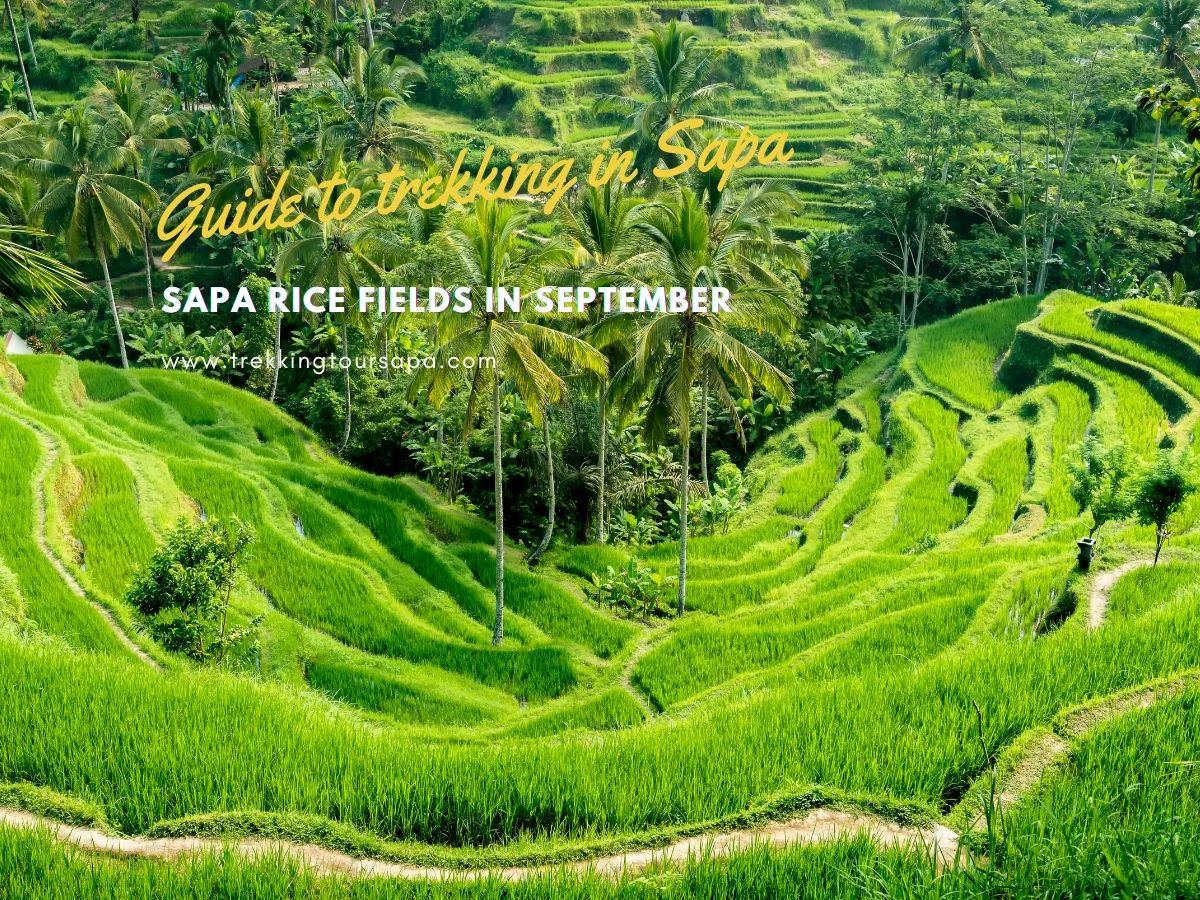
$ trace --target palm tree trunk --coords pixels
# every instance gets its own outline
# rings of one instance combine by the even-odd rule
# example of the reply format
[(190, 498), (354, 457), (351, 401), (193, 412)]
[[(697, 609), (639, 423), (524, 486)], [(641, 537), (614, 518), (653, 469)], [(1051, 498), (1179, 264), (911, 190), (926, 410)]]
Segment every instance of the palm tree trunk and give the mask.
[(34, 68), (38, 68), (38, 62), (35, 47), (31, 35), (31, 31), (29, 25), (29, 20), (24, 8), (22, 6), (22, 13), (23, 25), (31, 61)]
[(276, 313), (275, 322), (274, 348), (275, 362), (272, 375), (272, 384), (270, 396), (270, 400), (273, 404), (276, 400), (279, 379), (279, 371), (282, 357), (281, 352), (281, 339), (282, 313)]
[(1161, 118), (1156, 119), (1155, 137), (1153, 147), (1151, 168), (1149, 175), (1147, 192), (1148, 196), (1153, 194), (1155, 182), (1161, 135), (1161, 129), (1162, 123)]
[(530, 565), (534, 564), (550, 545), (555, 527), (556, 495), (552, 441), (548, 414), (544, 413), (542, 427), (545, 446), (548, 484), (548, 523), (543, 537), (539, 545), (527, 560)]
[(601, 384), (599, 404), (599, 452), (598, 456), (599, 470), (597, 529), (597, 542), (601, 544), (605, 543), (606, 537), (606, 464), (607, 440), (607, 401), (608, 383), (607, 378)]
[[(339, 456), (344, 453), (350, 437), (351, 431), (352, 402), (351, 387), (350, 366), (343, 366), (345, 401), (345, 421), (343, 435), (338, 450)], [(348, 327), (344, 319), (341, 324), (342, 351), (344, 359), (349, 360), (348, 335)]]
[(701, 444), (701, 479), (706, 489), (709, 489), (708, 458), (707, 442), (708, 438), (708, 402), (709, 386), (707, 376), (702, 385), (702, 405)]
[(677, 616), (681, 618), (684, 614), (686, 606), (687, 553), (690, 451), (690, 415), (685, 411), (681, 431), (681, 461), (679, 517), (680, 521), (679, 568), (677, 607)]
[(31, 121), (37, 121), (37, 114), (32, 95), (28, 76), (25, 65), (23, 52), (20, 46), (11, 4), (11, 0), (4, 0), (5, 13), (10, 27), (11, 35), (17, 60), (25, 91), (30, 113)]
[(117, 338), (122, 367), (128, 369), (129, 365), (122, 327), (111, 281), (105, 248), (102, 242), (98, 248), (98, 255), (104, 278)]
[(369, 7), (369, 0), (362, 0), (362, 7), (366, 29), (367, 43), (368, 50), (374, 49), (374, 36), (372, 19)]
[(145, 264), (145, 274), (147, 297), (150, 308), (155, 306), (153, 289), (152, 274), (152, 253), (147, 229), (143, 224), (142, 229), (142, 234)]
[(498, 374), (494, 377), (493, 398), (493, 415), (494, 437), (493, 443), (495, 484), (496, 562), (495, 588), (496, 592), (495, 620), (492, 645), (499, 645), (503, 639), (504, 597), (504, 555), (505, 551), (503, 517), (503, 494), (500, 378)]

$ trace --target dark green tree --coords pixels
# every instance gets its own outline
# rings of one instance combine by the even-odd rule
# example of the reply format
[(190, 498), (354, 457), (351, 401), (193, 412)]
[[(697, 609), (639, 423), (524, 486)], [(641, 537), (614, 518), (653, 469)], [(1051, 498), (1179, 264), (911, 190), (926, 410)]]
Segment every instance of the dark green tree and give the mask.
[(233, 517), (225, 522), (211, 521), (194, 523), (181, 518), (160, 547), (156, 550), (148, 567), (137, 570), (124, 599), (147, 619), (150, 632), (167, 650), (184, 653), (199, 661), (223, 661), (233, 647), (249, 637), (258, 624), (254, 621), (247, 627), (228, 629), (228, 611), (233, 587), (246, 554), (255, 537), (254, 528)]
[(1193, 462), (1186, 452), (1178, 455), (1167, 449), (1159, 451), (1154, 461), (1139, 476), (1134, 486), (1133, 509), (1141, 525), (1154, 525), (1156, 544), (1154, 564), (1158, 562), (1162, 547), (1171, 534), (1171, 521), (1183, 504), (1197, 489)]

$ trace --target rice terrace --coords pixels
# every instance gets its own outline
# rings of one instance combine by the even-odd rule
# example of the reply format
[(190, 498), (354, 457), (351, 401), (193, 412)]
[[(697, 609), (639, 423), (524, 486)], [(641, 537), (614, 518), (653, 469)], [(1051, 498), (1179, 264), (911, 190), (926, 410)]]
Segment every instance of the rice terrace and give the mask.
[[(1166, 877), (1184, 879), (1197, 797), (1180, 762), (1196, 757), (1196, 503), (1181, 512), (1165, 561), (1106, 582), (1102, 608), (1090, 606), (1106, 571), (1153, 556), (1151, 528), (1111, 525), (1091, 575), (1075, 571), (1078, 514), (1063, 454), (1087, 432), (1124, 437), (1138, 456), (1190, 441), (1200, 398), (1200, 313), (1146, 301), (1105, 305), (1062, 291), (1043, 300), (999, 301), (914, 332), (900, 356), (880, 355), (849, 378), (837, 403), (776, 435), (747, 471), (765, 487), (727, 534), (692, 540), (690, 616), (655, 628), (617, 617), (585, 597), (585, 576), (635, 555), (614, 546), (556, 550), (534, 571), (510, 561), (508, 641), (491, 649), (489, 525), (440, 502), (417, 480), (369, 477), (333, 460), (306, 431), (258, 399), (193, 375), (119, 369), (51, 357), (15, 357), (7, 363), (2, 403), (5, 620), (0, 754), (5, 822), (138, 837), (149, 850), (140, 862), (107, 863), (87, 876), (115, 885), (252, 882), (268, 878), (264, 850), (240, 861), (192, 863), (168, 876), (154, 848), (279, 840), (322, 850), (334, 863), (269, 876), (312, 892), (319, 872), (359, 856), (388, 872), (523, 872), (531, 893), (597, 883), (603, 871), (555, 866), (670, 846), (688, 837), (740, 832), (747, 840), (727, 862), (695, 840), (682, 885), (662, 872), (667, 891), (701, 883), (733, 890), (754, 860), (758, 878), (814, 879), (844, 860), (913, 888), (937, 876), (920, 849), (939, 837), (953, 867), (988, 849), (988, 827), (1004, 828), (1006, 877), (1073, 879), (1046, 847), (1101, 841), (1113, 821)], [(259, 542), (233, 600), (232, 619), (264, 618), (257, 679), (197, 669), (170, 657), (137, 629), (122, 596), (130, 561), (148, 556), (158, 531), (196, 510), (247, 516)], [(49, 831), (3, 830), (5, 867), (32, 855), (43, 878), (77, 876), (94, 863), (57, 853)], [(809, 822), (821, 810), (840, 811), (821, 842), (772, 847), (748, 837), (775, 822)], [(669, 543), (636, 554), (652, 570), (671, 569)], [(848, 876), (837, 892), (869, 889)]]
[(1200, 898), (1200, 215), (1200, 0), (2, 0), (0, 36), (0, 900), (372, 900), (376, 898), (764, 898)]

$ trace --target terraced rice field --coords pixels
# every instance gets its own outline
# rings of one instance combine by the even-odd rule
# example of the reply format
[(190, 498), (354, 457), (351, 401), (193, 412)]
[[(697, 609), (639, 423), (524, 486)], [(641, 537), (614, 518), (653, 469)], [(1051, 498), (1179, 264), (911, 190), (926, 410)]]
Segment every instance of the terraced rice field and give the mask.
[[(1124, 438), (1143, 456), (1163, 443), (1190, 444), (1200, 406), (1200, 313), (1144, 303), (1103, 305), (1062, 291), (1043, 300), (1000, 301), (915, 333), (900, 352), (856, 377), (838, 404), (779, 433), (749, 467), (755, 498), (730, 533), (692, 540), (688, 615), (649, 626), (596, 609), (581, 589), (590, 572), (628, 560), (627, 548), (588, 546), (553, 552), (535, 572), (514, 551), (509, 570), (510, 640), (491, 648), (489, 525), (443, 504), (421, 482), (368, 476), (332, 460), (310, 435), (258, 399), (197, 376), (141, 370), (127, 373), (52, 356), (0, 362), (0, 806), (139, 837), (264, 835), (386, 860), (450, 869), (529, 865), (606, 855), (795, 818), (811, 807), (838, 806), (852, 823), (950, 828), (963, 847), (982, 847), (980, 812), (994, 764), (1008, 803), (1009, 877), (1089, 888), (1117, 820), (1151, 884), (1194, 876), (1197, 860), (1182, 853), (1169, 873), (1158, 863), (1168, 832), (1196, 838), (1197, 795), (1169, 765), (1196, 756), (1194, 671), (1200, 669), (1197, 504), (1185, 509), (1163, 566), (1131, 569), (1104, 594), (1099, 628), (1087, 627), (1094, 577), (1075, 570), (1075, 540), (1085, 527), (1068, 489), (1065, 456), (1087, 431)], [(236, 621), (265, 616), (262, 641), (249, 672), (198, 670), (155, 647), (120, 599), (132, 570), (178, 516), (237, 514), (254, 522), (260, 538), (234, 600)], [(761, 849), (721, 865), (695, 860), (683, 875), (723, 891), (743, 889), (751, 866), (778, 888), (852, 864), (925, 883), (937, 872), (910, 849), (877, 853), (866, 840), (822, 848)], [(157, 878), (209, 884), (215, 862), (196, 861), (163, 873), (158, 862), (92, 870), (136, 895)], [(87, 859), (54, 853), (46, 838), (0, 829), (0, 859), (34, 856), (64, 879)], [(1116, 525), (1103, 533), (1097, 571), (1152, 554), (1148, 529)], [(590, 895), (633, 888), (578, 871), (513, 889), (519, 895), (577, 887)], [(226, 875), (294, 886), (314, 874), (249, 860)], [(670, 574), (677, 549), (668, 542), (636, 552), (642, 564)]]

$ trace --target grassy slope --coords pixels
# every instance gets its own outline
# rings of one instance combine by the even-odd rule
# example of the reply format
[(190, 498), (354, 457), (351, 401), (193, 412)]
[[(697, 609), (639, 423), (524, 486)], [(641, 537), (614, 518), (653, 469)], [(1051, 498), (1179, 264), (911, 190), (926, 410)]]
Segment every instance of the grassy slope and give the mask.
[[(212, 510), (250, 510), (271, 545), (238, 593), (241, 615), (270, 612), (264, 671), (275, 684), (175, 665), (169, 673), (0, 637), (0, 781), (30, 782), (97, 804), (121, 830), (177, 832), (268, 827), (314, 839), (321, 821), (397, 844), (393, 853), (462, 860), (540, 858), (786, 808), (816, 793), (875, 808), (935, 816), (949, 809), (985, 767), (974, 733), (978, 703), (991, 747), (1003, 747), (1071, 706), (1200, 664), (1193, 628), (1200, 597), (1180, 588), (1194, 574), (1196, 503), (1182, 515), (1171, 568), (1122, 581), (1103, 629), (1090, 634), (1073, 610), (1086, 588), (1071, 564), (1080, 522), (1067, 494), (1064, 455), (1089, 425), (1125, 435), (1142, 451), (1164, 434), (1184, 444), (1197, 420), (1190, 332), (1200, 333), (1200, 313), (1137, 307), (1139, 326), (1105, 320), (1088, 300), (1056, 293), (1036, 308), (1019, 300), (968, 313), (968, 351), (946, 339), (964, 320), (918, 332), (897, 366), (883, 360), (838, 406), (779, 434), (751, 466), (760, 492), (730, 535), (698, 536), (691, 546), (696, 610), (683, 622), (646, 630), (583, 605), (567, 576), (625, 558), (620, 547), (554, 553), (542, 575), (512, 565), (518, 640), (500, 653), (487, 648), (486, 525), (433, 503), (410, 482), (370, 478), (325, 459), (309, 437), (258, 400), (195, 377), (114, 370), (53, 360), (20, 360), (26, 387), (0, 393), (0, 407), (22, 435), (35, 423), (56, 440), (67, 472), (53, 498), (79, 580), (113, 607), (124, 561), (196, 499)], [(1146, 529), (1109, 527), (1102, 540), (1100, 566), (1147, 553)], [(106, 503), (129, 520), (111, 547), (91, 519)], [(621, 684), (628, 668), (633, 688), (670, 715), (649, 721)], [(84, 649), (71, 630), (27, 603), (29, 617)], [(642, 552), (645, 563), (669, 571), (673, 548), (665, 544)], [(1148, 365), (1171, 393), (1136, 385), (1136, 365)], [(293, 685), (303, 677), (350, 708)], [(25, 557), (5, 554), (4, 565), (24, 579)], [(943, 378), (953, 365), (977, 375)], [(1015, 333), (1015, 350), (994, 364)], [(649, 651), (628, 663), (639, 640)]]

